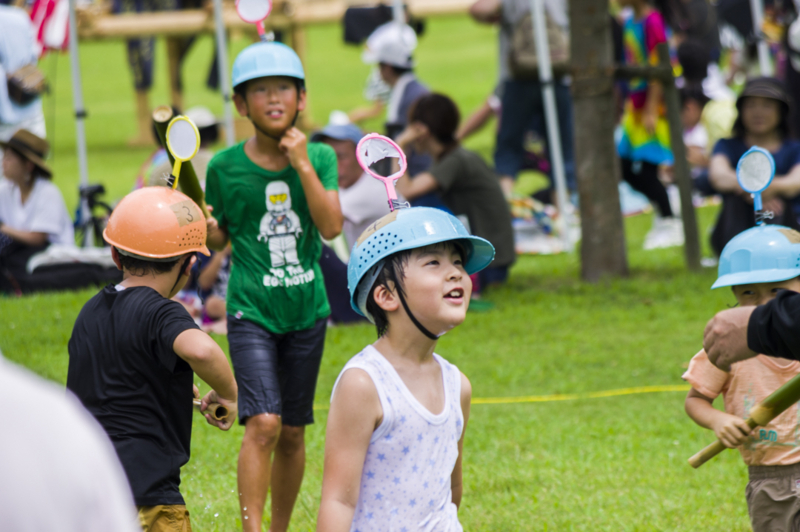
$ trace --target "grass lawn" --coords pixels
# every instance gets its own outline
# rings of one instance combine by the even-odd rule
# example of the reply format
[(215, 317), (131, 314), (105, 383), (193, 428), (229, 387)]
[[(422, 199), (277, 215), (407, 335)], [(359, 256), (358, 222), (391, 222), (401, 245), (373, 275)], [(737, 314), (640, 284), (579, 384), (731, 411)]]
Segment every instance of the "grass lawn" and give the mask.
[[(640, 216), (626, 220), (631, 278), (588, 285), (578, 281), (578, 255), (519, 258), (508, 285), (487, 296), (497, 307), (488, 313), (470, 314), (466, 323), (442, 339), (436, 351), (453, 362), (472, 380), (475, 398), (465, 443), (463, 503), (459, 514), (465, 530), (515, 531), (574, 530), (644, 531), (750, 530), (744, 496), (747, 472), (737, 453), (727, 452), (695, 472), (685, 460), (714, 437), (693, 424), (683, 412), (684, 391), (591, 397), (592, 392), (648, 386), (676, 386), (690, 358), (701, 346), (703, 326), (713, 313), (735, 302), (729, 291), (709, 291), (716, 271), (688, 274), (683, 267), (682, 250), (640, 251), (651, 218)], [(136, 171), (150, 150), (125, 148), (125, 139), (134, 133), (132, 91), (122, 43), (87, 43), (82, 50), (91, 180), (104, 182), (112, 197), (119, 197), (132, 187)], [(0, 300), (0, 346), (5, 356), (58, 383), (66, 381), (67, 344), (75, 317), (94, 290)], [(496, 50), (493, 31), (459, 17), (431, 20), (418, 52), (419, 75), (435, 89), (450, 93), (465, 113), (477, 106), (492, 88)], [(183, 492), (191, 512), (194, 529), (228, 531), (240, 527), (236, 488), (236, 458), (243, 431), (238, 426), (226, 434), (206, 425), (198, 415), (194, 429), (191, 461), (183, 470)], [(338, 26), (310, 28), (307, 64), (313, 119), (322, 124), (332, 108), (348, 109), (361, 104), (360, 93), (368, 68), (360, 63), (358, 49), (342, 45)], [(294, 514), (292, 531), (314, 529), (321, 484), (326, 410), (333, 382), (346, 361), (376, 337), (369, 326), (330, 328), (317, 393), (317, 423), (309, 427), (306, 476)], [(44, 69), (57, 79), (52, 96), (45, 103), (49, 132), (54, 135), (54, 176), (71, 208), (76, 202), (77, 175), (67, 57), (45, 59)], [(218, 97), (203, 88), (212, 42), (203, 37), (185, 67), (187, 105), (204, 103), (219, 113)], [(486, 404), (479, 399), (553, 395), (579, 394), (574, 400)], [(166, 102), (163, 43), (159, 43), (154, 104)], [(490, 130), (470, 140), (469, 146), (488, 156), (492, 147)], [(716, 213), (714, 209), (698, 211), (705, 235)], [(227, 350), (226, 338), (216, 339)], [(246, 43), (235, 41), (235, 51)]]

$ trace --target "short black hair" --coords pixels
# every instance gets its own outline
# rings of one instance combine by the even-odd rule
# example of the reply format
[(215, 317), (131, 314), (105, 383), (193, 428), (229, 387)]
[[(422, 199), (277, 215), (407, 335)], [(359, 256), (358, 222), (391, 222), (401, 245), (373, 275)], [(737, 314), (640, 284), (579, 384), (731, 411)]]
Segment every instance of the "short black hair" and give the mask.
[(681, 106), (685, 105), (687, 101), (692, 100), (696, 101), (702, 109), (710, 100), (705, 94), (701, 86), (688, 84), (680, 89), (679, 92)]
[(455, 135), (460, 121), (460, 113), (455, 103), (448, 96), (437, 93), (431, 93), (420, 97), (411, 104), (408, 116), (408, 123), (419, 122), (425, 125), (436, 140), (443, 144), (447, 148), (454, 146), (457, 142)]
[(379, 64), (384, 65), (392, 69), (393, 73), (398, 77), (413, 71), (413, 67), (400, 67), (386, 63), (381, 63)]
[[(367, 313), (373, 317), (378, 337), (384, 336), (388, 330), (389, 324), (386, 312), (375, 302), (374, 295), (376, 287), (383, 286), (388, 290), (392, 290), (389, 281), (393, 283), (398, 292), (405, 298), (404, 286), (405, 268), (414, 249), (397, 252), (384, 259), (384, 264), (375, 281), (369, 289), (370, 291), (367, 297), (366, 306)], [(423, 247), (440, 247), (453, 245), (461, 257), (462, 261), (466, 261), (467, 249), (461, 241), (447, 241)]]
[[(234, 94), (239, 95), (241, 98), (246, 99), (247, 86), (251, 80), (247, 80), (233, 87)], [(305, 81), (299, 78), (295, 78), (290, 76), (283, 76), (292, 79), (295, 83), (297, 89), (298, 97), (301, 91), (305, 90)]]
[(217, 142), (219, 138), (219, 127), (217, 123), (212, 125), (203, 127), (198, 129), (201, 144), (213, 144)]
[(153, 261), (135, 257), (125, 254), (117, 249), (120, 262), (124, 270), (134, 276), (141, 277), (148, 275), (154, 275), (163, 274), (171, 271), (174, 267), (181, 257), (175, 257), (175, 261)]

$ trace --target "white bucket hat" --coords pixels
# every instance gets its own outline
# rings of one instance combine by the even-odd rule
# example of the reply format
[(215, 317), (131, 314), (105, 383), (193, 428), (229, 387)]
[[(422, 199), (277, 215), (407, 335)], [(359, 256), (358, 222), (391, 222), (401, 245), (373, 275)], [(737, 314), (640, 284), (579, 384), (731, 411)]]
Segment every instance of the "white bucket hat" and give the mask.
[(400, 68), (409, 68), (413, 67), (412, 55), (417, 45), (416, 33), (409, 25), (390, 22), (376, 28), (366, 41), (367, 48), (362, 55), (362, 59), (366, 64), (383, 63)]
[(792, 66), (796, 72), (800, 72), (800, 18), (797, 18), (790, 26), (788, 30), (788, 53)]

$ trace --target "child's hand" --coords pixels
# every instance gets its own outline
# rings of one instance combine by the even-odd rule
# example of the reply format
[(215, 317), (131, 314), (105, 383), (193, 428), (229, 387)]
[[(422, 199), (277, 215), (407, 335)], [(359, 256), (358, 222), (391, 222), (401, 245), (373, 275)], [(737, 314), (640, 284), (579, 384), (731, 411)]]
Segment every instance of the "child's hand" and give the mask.
[(428, 127), (419, 122), (413, 122), (407, 126), (402, 133), (398, 136), (396, 141), (399, 146), (404, 149), (411, 145), (429, 132)]
[[(237, 418), (238, 410), (236, 401), (229, 401), (218, 396), (217, 392), (213, 390), (206, 394), (201, 403), (200, 410), (204, 415), (208, 423), (225, 431), (229, 430)], [(217, 403), (226, 408), (228, 412), (227, 416), (220, 420), (215, 420), (210, 414), (205, 412), (208, 406), (213, 403)]]
[(307, 140), (305, 135), (297, 127), (291, 127), (281, 138), (279, 148), (288, 156), (291, 166), (298, 170), (305, 164), (310, 164), (307, 151)]
[(206, 218), (207, 230), (207, 234), (210, 234), (215, 231), (219, 228), (218, 222), (211, 214), (213, 210), (213, 206), (209, 205), (206, 205), (207, 211), (209, 212), (209, 216)]
[(720, 412), (720, 415), (712, 427), (712, 429), (719, 440), (728, 448), (734, 448), (743, 444), (752, 430), (742, 418), (725, 413)]

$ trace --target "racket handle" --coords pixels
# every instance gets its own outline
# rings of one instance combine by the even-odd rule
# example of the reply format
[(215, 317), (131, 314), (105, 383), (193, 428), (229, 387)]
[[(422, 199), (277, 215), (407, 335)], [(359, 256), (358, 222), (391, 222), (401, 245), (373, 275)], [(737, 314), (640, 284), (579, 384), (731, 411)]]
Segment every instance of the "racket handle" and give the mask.
[[(218, 403), (210, 403), (206, 409), (206, 413), (209, 413), (213, 419), (219, 421), (225, 418), (228, 414), (227, 408), (222, 405)], [(193, 406), (199, 410), (201, 406), (201, 399), (195, 398), (193, 401)]]
[(727, 449), (719, 440), (717, 440), (700, 451), (690, 458), (688, 461), (691, 466), (696, 469), (718, 454)]

